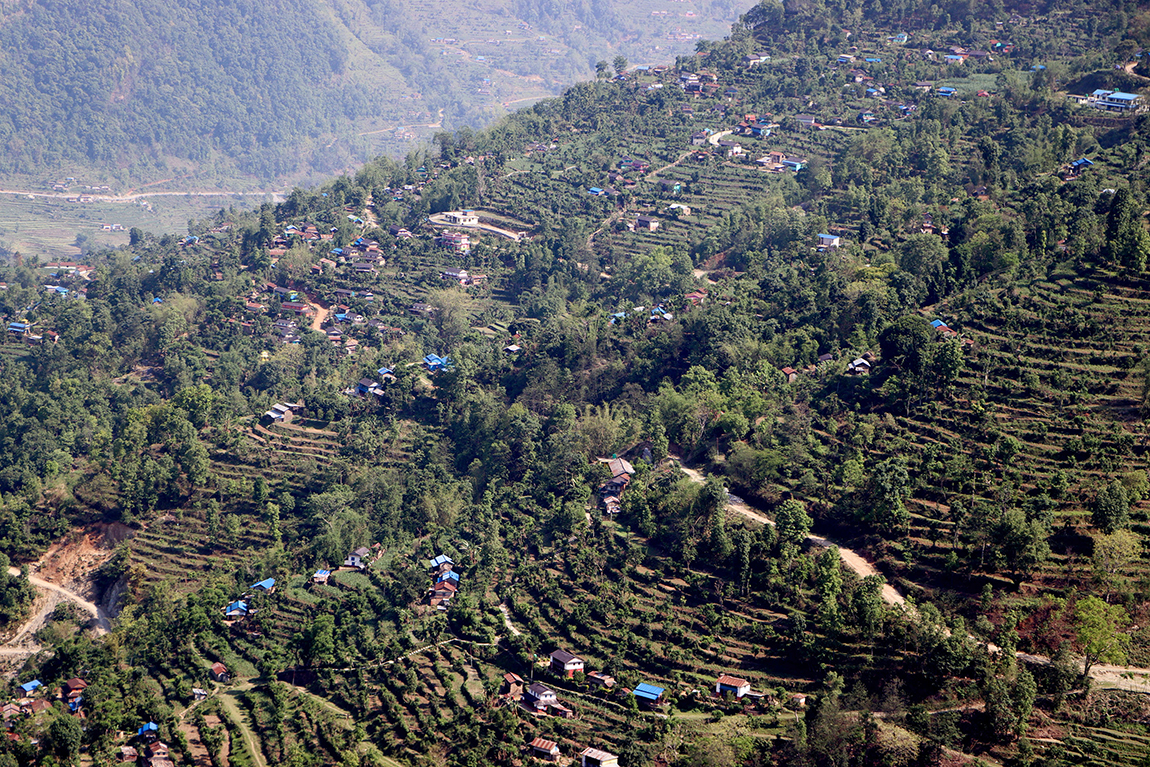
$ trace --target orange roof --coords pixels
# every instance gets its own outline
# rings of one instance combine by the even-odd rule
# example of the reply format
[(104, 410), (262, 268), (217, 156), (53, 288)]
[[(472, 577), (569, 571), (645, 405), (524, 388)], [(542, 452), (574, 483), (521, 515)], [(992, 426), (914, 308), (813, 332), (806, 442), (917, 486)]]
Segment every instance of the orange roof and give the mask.
[(739, 678), (724, 674), (718, 677), (717, 682), (720, 685), (739, 688), (740, 687), (749, 686), (749, 682), (745, 679)]

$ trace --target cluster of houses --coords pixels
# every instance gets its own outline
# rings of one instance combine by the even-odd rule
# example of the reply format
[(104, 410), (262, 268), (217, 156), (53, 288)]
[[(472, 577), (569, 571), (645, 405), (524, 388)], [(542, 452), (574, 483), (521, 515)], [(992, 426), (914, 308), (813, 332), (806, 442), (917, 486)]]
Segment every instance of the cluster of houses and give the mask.
[(449, 556), (441, 554), (427, 561), (427, 567), (431, 572), (434, 582), (429, 592), (429, 605), (440, 611), (446, 611), (452, 599), (458, 591), (460, 583), (460, 575), (454, 571), (454, 562)]
[(274, 404), (269, 411), (265, 412), (263, 418), (272, 423), (290, 423), (297, 412), (303, 409), (303, 403), (292, 403), (291, 402)]
[(224, 607), (223, 612), (225, 621), (232, 622), (242, 621), (252, 617), (258, 612), (253, 603), (255, 593), (270, 594), (275, 590), (276, 580), (270, 577), (253, 584), (250, 588), (250, 592)]
[[(619, 763), (617, 756), (606, 751), (591, 747), (586, 747), (578, 754), (580, 767), (618, 767)], [(561, 751), (557, 742), (541, 737), (535, 737), (527, 746), (527, 750), (530, 755), (542, 761), (557, 762), (561, 760)]]
[[(376, 543), (372, 547), (360, 546), (348, 553), (341, 567), (362, 572), (368, 568), (370, 564), (382, 555), (383, 550), (380, 544)], [(332, 570), (328, 568), (319, 568), (312, 576), (311, 583), (321, 585), (327, 585), (331, 582)]]
[(1147, 103), (1144, 96), (1117, 90), (1097, 89), (1087, 96), (1069, 96), (1079, 103), (1101, 111), (1113, 113), (1136, 114), (1147, 111)]
[[(15, 698), (8, 701), (2, 708), (3, 723), (6, 730), (12, 730), (18, 722), (37, 715), (52, 708), (52, 703), (44, 693), (47, 688), (37, 678), (28, 682), (17, 685)], [(72, 715), (84, 717), (83, 707), (84, 703), (83, 692), (88, 685), (87, 681), (79, 677), (75, 677), (64, 682), (54, 698), (64, 704)]]
[(786, 366), (780, 369), (789, 384), (796, 381), (799, 375), (811, 375), (817, 373), (818, 365), (835, 360), (834, 356), (829, 353), (819, 355), (817, 364), (810, 364), (799, 370), (789, 366)]
[(620, 510), (620, 498), (629, 483), (631, 478), (635, 472), (633, 466), (627, 461), (616, 456), (609, 459), (599, 459), (599, 463), (605, 463), (611, 474), (611, 478), (597, 489), (600, 501), (606, 513), (610, 515), (617, 515)]
[(174, 763), (170, 757), (170, 750), (168, 745), (159, 740), (159, 726), (154, 722), (147, 722), (140, 726), (133, 741), (136, 745), (129, 745), (121, 746), (117, 755), (117, 762), (122, 763), (136, 763), (138, 767), (174, 767)]
[(649, 309), (642, 306), (633, 308), (630, 312), (624, 311), (615, 312), (609, 315), (609, 324), (613, 325), (623, 321), (629, 317), (645, 317), (648, 324), (666, 321), (670, 321), (674, 319), (674, 315), (669, 312), (664, 304), (660, 303)]

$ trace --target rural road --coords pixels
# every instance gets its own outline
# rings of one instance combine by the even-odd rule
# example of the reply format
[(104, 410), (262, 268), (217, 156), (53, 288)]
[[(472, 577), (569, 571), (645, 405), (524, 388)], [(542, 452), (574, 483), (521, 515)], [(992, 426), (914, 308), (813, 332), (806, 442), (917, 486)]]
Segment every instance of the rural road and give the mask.
[[(1095, 684), (1100, 687), (1150, 694), (1150, 669), (1146, 668), (1114, 666), (1098, 664), (1092, 667), (1089, 673)], [(843, 564), (862, 578), (872, 575), (881, 575), (870, 562), (853, 550), (845, 548), (822, 536), (809, 534), (806, 539), (813, 545), (825, 548), (836, 546)], [(760, 523), (774, 525), (774, 521), (753, 510), (739, 498), (728, 494), (727, 510), (731, 512)], [(893, 586), (884, 582), (882, 593), (883, 601), (890, 605), (903, 606), (911, 612), (917, 612)], [(1050, 665), (1050, 657), (1015, 652), (1018, 659), (1034, 664)], [(688, 468), (679, 461), (679, 467), (692, 481), (701, 484), (706, 482), (706, 476), (694, 469)], [(992, 652), (999, 649), (992, 644), (986, 644)], [(978, 638), (971, 636), (973, 640), (981, 642)], [(1079, 668), (1085, 668), (1079, 660)]]
[[(34, 654), (43, 648), (35, 640), (24, 641), (44, 624), (48, 616), (60, 601), (69, 601), (86, 611), (96, 622), (95, 631), (96, 635), (102, 635), (111, 630), (110, 617), (97, 605), (68, 589), (29, 573), (29, 582), (39, 590), (49, 592), (59, 598), (46, 600), (36, 613), (28, 618), (10, 641), (0, 648), (0, 657), (20, 657)], [(8, 573), (13, 576), (20, 576), (21, 569), (9, 566)]]

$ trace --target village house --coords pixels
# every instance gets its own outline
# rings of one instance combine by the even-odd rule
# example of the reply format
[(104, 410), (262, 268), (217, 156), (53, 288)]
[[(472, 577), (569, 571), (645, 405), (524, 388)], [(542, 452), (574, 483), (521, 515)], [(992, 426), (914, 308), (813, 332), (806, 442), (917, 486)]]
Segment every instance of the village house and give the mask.
[(649, 683), (643, 682), (636, 686), (632, 693), (641, 705), (647, 707), (658, 707), (664, 705), (664, 701), (665, 689)]
[(455, 596), (458, 591), (458, 587), (454, 581), (450, 579), (446, 579), (435, 584), (431, 592), (431, 599), (438, 600), (437, 604), (448, 601)]
[(660, 222), (657, 218), (647, 215), (639, 215), (635, 225), (636, 229), (642, 229), (653, 232), (658, 230)]
[(537, 712), (545, 712), (548, 706), (552, 706), (558, 703), (557, 694), (552, 690), (541, 683), (536, 682), (526, 688), (523, 699), (526, 704), (530, 706)]
[(158, 725), (153, 722), (147, 722), (137, 729), (137, 736), (143, 743), (150, 743), (158, 740)]
[(224, 610), (225, 618), (231, 620), (238, 620), (247, 617), (250, 611), (247, 602), (239, 600), (228, 605)]
[(782, 368), (781, 371), (785, 377), (785, 378), (788, 383), (792, 383), (796, 380), (797, 376), (797, 371), (793, 368), (788, 366)]
[(477, 227), (479, 223), (478, 215), (473, 210), (464, 210), (462, 211), (454, 211), (445, 213), (444, 217), (448, 224), (455, 226), (470, 227)]
[(587, 747), (581, 753), (580, 767), (618, 767), (619, 764), (617, 756), (608, 752), (598, 749)]
[(422, 366), (429, 372), (438, 372), (447, 369), (451, 367), (451, 363), (449, 357), (442, 357), (436, 354), (432, 353), (425, 356), (421, 362)]
[(369, 548), (365, 547), (358, 547), (348, 555), (342, 566), (360, 569), (366, 568), (371, 553)]
[(303, 316), (310, 315), (313, 311), (312, 307), (305, 303), (293, 301), (289, 301), (281, 303), (281, 308), (285, 311), (293, 312), (298, 316)]
[(723, 696), (728, 694), (732, 695), (736, 698), (742, 698), (750, 692), (751, 686), (747, 680), (740, 678), (724, 674), (719, 676), (716, 683), (715, 690), (716, 695)]
[(610, 689), (614, 687), (616, 683), (615, 678), (603, 672), (597, 671), (591, 671), (586, 674), (588, 682), (603, 689)]
[(192, 690), (193, 697), (195, 701), (200, 701), (206, 699), (208, 695), (207, 691), (203, 689), (195, 686)]
[(821, 233), (817, 235), (818, 239), (818, 247), (821, 249), (829, 249), (841, 247), (841, 237), (826, 233)]
[(454, 562), (448, 555), (441, 554), (427, 561), (427, 565), (428, 569), (437, 571), (454, 566)]
[(137, 761), (138, 757), (138, 752), (136, 748), (129, 746), (121, 746), (117, 753), (117, 761), (121, 763), (133, 763)]
[(1089, 103), (1095, 108), (1103, 111), (1116, 112), (1139, 112), (1145, 110), (1144, 98), (1140, 95), (1113, 90), (1097, 89), (1089, 96)]
[(561, 649), (555, 651), (550, 654), (550, 668), (555, 673), (568, 678), (573, 677), (576, 672), (584, 670), (584, 660), (567, 651)]
[(862, 358), (857, 358), (850, 363), (846, 371), (847, 375), (868, 375), (871, 369), (871, 363)]
[(502, 694), (517, 699), (522, 695), (525, 686), (525, 682), (520, 676), (514, 673), (509, 672), (503, 675), (503, 689)]
[(215, 682), (227, 683), (230, 679), (230, 673), (224, 664), (217, 662), (210, 667), (210, 676)]
[(331, 573), (330, 570), (324, 569), (318, 569), (313, 575), (312, 582), (316, 584), (327, 584), (330, 578)]
[(556, 742), (539, 737), (535, 737), (529, 744), (534, 757), (546, 761), (558, 761), (560, 750)]
[(73, 701), (81, 700), (83, 691), (88, 685), (87, 681), (79, 677), (75, 677), (64, 682), (61, 688), (61, 698), (71, 705)]
[(437, 244), (445, 249), (459, 253), (466, 254), (470, 252), (471, 244), (469, 236), (465, 233), (453, 231), (445, 231), (438, 236), (436, 240)]

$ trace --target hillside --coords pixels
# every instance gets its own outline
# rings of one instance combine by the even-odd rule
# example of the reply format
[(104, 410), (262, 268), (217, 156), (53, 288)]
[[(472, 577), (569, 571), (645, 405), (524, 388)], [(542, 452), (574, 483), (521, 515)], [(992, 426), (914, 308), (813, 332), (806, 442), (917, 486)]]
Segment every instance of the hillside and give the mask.
[[(1145, 425), (1150, 388), (1147, 94), (1110, 93), (1136, 61), (1150, 13), (1120, 5), (836, 7), (766, 3), (748, 11), (728, 36), (674, 62), (580, 83), (480, 130), (441, 131), (433, 148), (365, 166), (252, 211), (223, 208), (177, 235), (130, 231), (127, 245), (70, 263), (24, 258), (0, 269), (0, 556), (35, 569), (0, 579), (12, 703), (0, 759), (20, 765), (172, 758), (186, 764), (529, 765), (550, 757), (627, 767), (799, 765), (1132, 765), (1149, 760), (1150, 464)], [(1107, 92), (1066, 92), (1083, 81)]]
[(145, 182), (176, 178), (170, 189), (277, 187), (303, 179), (331, 175), (380, 154), (397, 154), (441, 127), (482, 126), (520, 102), (539, 99), (594, 73), (595, 61), (620, 56), (666, 60), (691, 49), (697, 36), (721, 33), (740, 10), (722, 2), (676, 4), (673, 12), (650, 0), (543, 10), (498, 2), (458, 3), (286, 0), (280, 3), (156, 2), (152, 0), (107, 0), (75, 7), (34, 0), (8, 5), (0, 20), (6, 107), (1, 126), (0, 188), (46, 189), (70, 176), (80, 184), (110, 185), (117, 194)]

